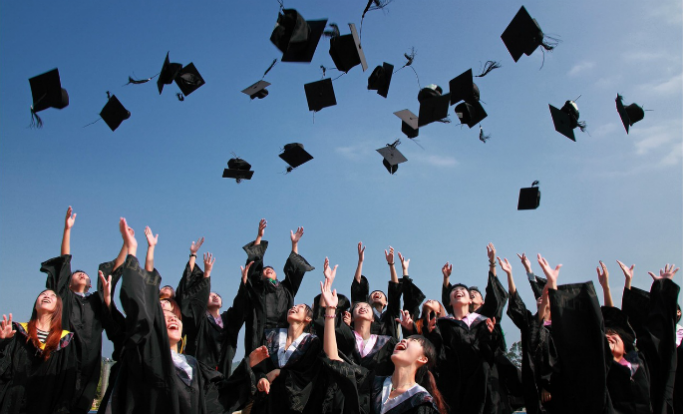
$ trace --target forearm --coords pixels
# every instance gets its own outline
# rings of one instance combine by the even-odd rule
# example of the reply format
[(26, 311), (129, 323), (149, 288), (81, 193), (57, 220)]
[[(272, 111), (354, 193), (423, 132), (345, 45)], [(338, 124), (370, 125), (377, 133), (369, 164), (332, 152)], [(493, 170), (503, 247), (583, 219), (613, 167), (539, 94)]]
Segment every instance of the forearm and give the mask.
[(154, 269), (154, 254), (155, 246), (153, 245), (149, 245), (147, 251), (145, 263), (145, 270), (151, 273)]
[(395, 283), (399, 283), (398, 277), (397, 274), (394, 263), (389, 263), (390, 273), (391, 282)]
[(604, 306), (611, 307), (615, 306), (614, 305), (609, 285), (605, 286), (603, 286), (604, 304)]
[(292, 251), (294, 254), (298, 254), (298, 242), (292, 242)]
[(325, 311), (325, 323), (323, 348), (329, 359), (334, 360), (341, 360), (338, 355), (338, 351), (336, 339), (335, 328), (335, 315), (336, 309), (328, 307)]
[(114, 262), (114, 266), (112, 270), (112, 273), (121, 266), (124, 262), (128, 253), (128, 250), (125, 244), (123, 244), (119, 253)]
[(496, 269), (496, 265), (495, 261), (489, 261), (489, 272), (494, 275), (492, 276), (497, 276)]
[(354, 278), (357, 283), (360, 283), (361, 281), (362, 269), (363, 265), (363, 261), (359, 259)]
[(513, 279), (512, 273), (507, 273), (508, 285), (508, 290), (510, 295), (512, 295), (516, 293), (516, 286)]
[(71, 229), (65, 227), (64, 230), (62, 242), (61, 247), (61, 255), (69, 255), (70, 253), (70, 241)]

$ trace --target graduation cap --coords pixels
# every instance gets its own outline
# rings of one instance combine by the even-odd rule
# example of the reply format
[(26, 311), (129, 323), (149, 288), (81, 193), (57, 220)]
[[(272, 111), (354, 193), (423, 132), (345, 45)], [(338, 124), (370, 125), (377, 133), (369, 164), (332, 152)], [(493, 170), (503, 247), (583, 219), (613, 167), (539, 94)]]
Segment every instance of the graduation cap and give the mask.
[(283, 9), (278, 15), (277, 23), (270, 37), (271, 42), (283, 53), (282, 62), (301, 62), (310, 63), (312, 59), (320, 39), (327, 23), (327, 19), (306, 21), (295, 9)]
[(278, 156), (291, 166), (287, 168), (287, 172), (291, 172), (295, 168), (313, 159), (313, 156), (308, 153), (304, 148), (303, 144), (299, 143), (292, 143), (284, 145), (284, 151)]
[(196, 90), (200, 87), (206, 83), (199, 73), (192, 62), (178, 71), (175, 80), (183, 95), (187, 96)]
[(539, 182), (534, 180), (531, 187), (527, 188), (521, 188), (520, 190), (517, 210), (526, 210), (535, 209), (539, 207), (541, 197), (540, 190), (538, 186)]
[(315, 82), (309, 83), (304, 85), (305, 92), (308, 104), (309, 111), (317, 112), (326, 107), (334, 106), (337, 104), (331, 79), (327, 78)]
[(231, 178), (236, 179), (236, 183), (240, 183), (242, 179), (250, 180), (252, 178), (254, 171), (251, 171), (251, 165), (243, 159), (239, 158), (233, 158), (228, 161), (228, 169), (224, 169), (222, 177), (225, 178)]
[(103, 108), (100, 113), (101, 117), (110, 128), (113, 132), (117, 129), (124, 120), (130, 118), (131, 114), (121, 103), (115, 95), (112, 95), (109, 99), (107, 103)]
[(394, 66), (388, 63), (384, 62), (382, 66), (378, 66), (374, 69), (372, 73), (368, 79), (368, 90), (376, 90), (379, 95), (387, 99), (387, 96), (393, 73)]
[(419, 134), (418, 119), (418, 115), (413, 114), (410, 110), (406, 109), (393, 113), (402, 120), (402, 124), (401, 131), (409, 138), (416, 138)]
[(32, 111), (35, 113), (51, 107), (53, 108), (62, 109), (69, 105), (69, 97), (67, 91), (61, 87), (61, 82), (58, 69), (56, 68), (52, 70), (36, 76), (29, 79), (33, 100)]
[(418, 120), (418, 127), (422, 127), (431, 123), (437, 121), (447, 118), (450, 99), (450, 94), (442, 95), (442, 89), (436, 85), (430, 85), (420, 90), (418, 94), (418, 101), (420, 102), (420, 106)]
[(621, 338), (624, 344), (626, 352), (629, 352), (633, 350), (635, 345), (636, 335), (630, 323), (626, 314), (620, 308), (605, 306), (601, 306), (601, 312), (603, 317), (605, 329), (606, 332), (613, 331), (617, 333)]
[(552, 50), (554, 46), (544, 41), (544, 34), (537, 21), (530, 16), (523, 5), (500, 37), (516, 63), (524, 53), (529, 57), (540, 45), (546, 50)]
[(628, 135), (629, 127), (638, 122), (644, 118), (644, 112), (643, 108), (634, 103), (624, 107), (623, 102), (623, 97), (617, 93), (617, 98), (615, 99), (616, 107), (622, 122)]
[(335, 36), (330, 39), (330, 48), (329, 53), (333, 60), (337, 69), (344, 72), (348, 72), (352, 68), (360, 64), (364, 72), (368, 67), (354, 23), (349, 23), (351, 34), (339, 36)]
[(396, 148), (400, 144), (400, 140), (396, 140), (393, 144), (388, 144), (384, 147), (376, 150), (384, 157), (383, 164), (389, 173), (393, 175), (398, 169), (398, 164), (403, 163), (408, 161), (403, 154)]
[(574, 101), (567, 100), (561, 109), (558, 109), (550, 104), (549, 107), (556, 131), (574, 141), (576, 141), (573, 129), (578, 127), (583, 131), (587, 125), (585, 123), (579, 121), (579, 114), (578, 107)]
[(455, 112), (462, 124), (466, 124), (470, 129), (487, 117), (487, 114), (480, 102), (476, 101), (471, 103), (465, 102), (458, 104), (455, 108)]
[(257, 98), (261, 99), (265, 98), (268, 94), (266, 87), (272, 85), (266, 81), (260, 80), (242, 91), (242, 93), (248, 95), (252, 100)]
[(450, 98), (450, 104), (453, 105), (461, 101), (464, 101), (470, 103), (480, 101), (480, 92), (478, 86), (473, 81), (473, 74), (471, 69), (467, 70), (449, 82)]
[(164, 85), (170, 85), (175, 79), (178, 73), (182, 68), (182, 64), (176, 63), (171, 63), (169, 58), (170, 52), (167, 52), (161, 71), (157, 80), (157, 84), (160, 95), (163, 90)]

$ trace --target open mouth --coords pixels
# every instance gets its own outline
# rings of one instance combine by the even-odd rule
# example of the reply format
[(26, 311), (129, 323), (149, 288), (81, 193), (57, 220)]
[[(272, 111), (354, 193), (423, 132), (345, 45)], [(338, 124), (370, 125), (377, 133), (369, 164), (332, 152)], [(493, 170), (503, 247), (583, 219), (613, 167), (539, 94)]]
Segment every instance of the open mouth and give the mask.
[(291, 314), (296, 313), (296, 309), (295, 308), (291, 308), (288, 312), (288, 314)]
[(45, 303), (50, 304), (51, 302), (52, 301), (48, 298), (45, 298), (41, 300), (41, 303)]
[(396, 345), (393, 353), (395, 354), (395, 353), (406, 350), (407, 348), (407, 344), (405, 341), (401, 341)]
[(167, 328), (170, 330), (177, 330), (179, 329), (179, 325), (176, 323), (172, 323), (167, 326)]

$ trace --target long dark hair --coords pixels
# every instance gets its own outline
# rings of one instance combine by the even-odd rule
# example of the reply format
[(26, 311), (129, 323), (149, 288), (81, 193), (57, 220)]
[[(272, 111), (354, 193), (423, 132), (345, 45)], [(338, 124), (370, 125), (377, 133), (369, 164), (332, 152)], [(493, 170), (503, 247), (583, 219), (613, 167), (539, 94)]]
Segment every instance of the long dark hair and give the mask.
[[(41, 356), (43, 360), (48, 360), (51, 354), (58, 347), (62, 332), (62, 316), (63, 304), (61, 298), (55, 293), (56, 299), (56, 304), (55, 309), (51, 315), (51, 320), (49, 332), (44, 345)], [(30, 320), (27, 325), (28, 331), (28, 335), (27, 342), (31, 342), (37, 349), (40, 349), (42, 345), (37, 335), (37, 325), (38, 315), (35, 304), (36, 304), (38, 299), (44, 292), (49, 291), (55, 292), (49, 289), (41, 291), (41, 292), (35, 302)]]
[(417, 370), (415, 377), (417, 383), (428, 391), (432, 397), (435, 405), (440, 413), (444, 414), (448, 412), (448, 408), (442, 396), (437, 387), (434, 376), (431, 372), (437, 361), (435, 346), (425, 337), (421, 335), (410, 335), (407, 339), (415, 340), (421, 344), (423, 348), (423, 354), (429, 360)]

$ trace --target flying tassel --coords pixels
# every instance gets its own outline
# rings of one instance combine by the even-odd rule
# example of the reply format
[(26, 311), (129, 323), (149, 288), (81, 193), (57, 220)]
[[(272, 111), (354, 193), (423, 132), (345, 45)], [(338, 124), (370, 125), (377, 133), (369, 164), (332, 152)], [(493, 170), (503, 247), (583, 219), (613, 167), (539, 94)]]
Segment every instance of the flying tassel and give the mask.
[(560, 41), (559, 39), (548, 36), (544, 36), (542, 43), (541, 41), (541, 45), (546, 51), (551, 51), (559, 45)]
[(480, 78), (485, 76), (489, 73), (494, 70), (502, 67), (502, 65), (498, 62), (490, 60), (486, 62), (482, 71), (480, 74), (475, 76), (476, 77)]
[(178, 100), (182, 102), (183, 100), (184, 102), (185, 98), (183, 94), (181, 93), (177, 93), (176, 95)]
[(325, 30), (323, 33), (324, 36), (331, 38), (335, 38), (341, 36), (340, 31), (338, 25), (335, 23), (331, 23), (328, 25), (332, 28), (329, 30)]
[(265, 78), (266, 74), (268, 74), (271, 69), (276, 65), (277, 61), (277, 59), (274, 59), (270, 66), (267, 69), (264, 73), (262, 79)]
[(362, 20), (368, 11), (378, 10), (382, 9), (394, 0), (369, 0), (364, 10), (362, 16)]
[(138, 80), (134, 79), (130, 76), (128, 78), (128, 83), (127, 83), (123, 86), (130, 84), (142, 84), (146, 83), (150, 81), (155, 77), (159, 75), (156, 75), (152, 77), (147, 79)]
[(392, 144), (387, 144), (387, 147), (390, 147), (395, 149), (397, 146), (401, 144), (401, 143), (400, 139), (396, 139)]
[(480, 124), (479, 139), (479, 140), (483, 142), (484, 144), (490, 138), (490, 134), (485, 134), (481, 125)]
[(33, 128), (38, 128), (38, 129), (42, 128), (43, 124), (42, 120), (39, 116), (34, 110), (32, 106), (31, 108), (31, 120), (30, 127)]
[(325, 66), (321, 65), (320, 64), (320, 68), (322, 71), (322, 78), (325, 78), (326, 73), (327, 69)]
[(444, 118), (436, 121), (438, 122), (446, 124), (450, 124), (451, 123), (451, 119), (449, 117), (445, 117), (447, 118)]
[(587, 125), (585, 121), (580, 121), (576, 123), (578, 124), (577, 125), (581, 131), (581, 132), (585, 132), (587, 127)]

